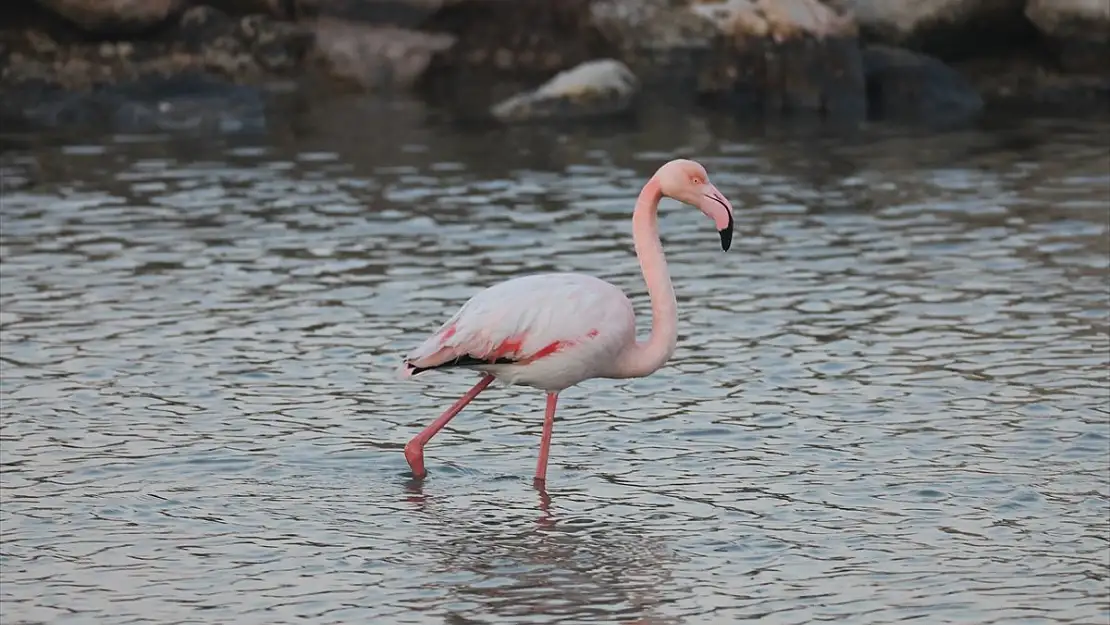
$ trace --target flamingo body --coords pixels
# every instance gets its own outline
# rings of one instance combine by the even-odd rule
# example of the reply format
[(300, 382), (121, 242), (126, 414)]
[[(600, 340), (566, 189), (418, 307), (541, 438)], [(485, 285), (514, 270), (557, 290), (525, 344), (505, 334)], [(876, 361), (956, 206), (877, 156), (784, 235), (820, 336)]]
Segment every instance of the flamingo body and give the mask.
[(491, 375), (505, 383), (529, 386), (549, 392), (558, 392), (587, 379), (614, 375), (613, 364), (622, 350), (635, 342), (635, 318), (631, 303), (621, 289), (611, 283), (589, 275), (574, 273), (546, 273), (514, 278), (487, 288), (474, 295), (457, 312), (423, 343), (406, 356), (403, 374), (416, 375), (429, 370), (458, 367), (471, 369)]
[(543, 432), (535, 479), (536, 485), (544, 484), (558, 392), (591, 378), (625, 378), (647, 376), (664, 365), (674, 352), (677, 336), (676, 303), (657, 229), (657, 210), (660, 197), (667, 196), (697, 207), (716, 224), (724, 251), (729, 249), (733, 232), (732, 204), (710, 183), (704, 168), (695, 162), (681, 159), (664, 164), (642, 189), (633, 213), (633, 240), (652, 305), (652, 332), (647, 342), (636, 341), (636, 322), (631, 302), (620, 288), (596, 277), (574, 273), (548, 273), (515, 278), (486, 288), (469, 299), (451, 318), (403, 359), (402, 375), (415, 376), (430, 370), (458, 368), (479, 371), (485, 375), (479, 382), (406, 445), (404, 453), (416, 479), (425, 477), (423, 454), (424, 445), (495, 379), (545, 390), (547, 398)]

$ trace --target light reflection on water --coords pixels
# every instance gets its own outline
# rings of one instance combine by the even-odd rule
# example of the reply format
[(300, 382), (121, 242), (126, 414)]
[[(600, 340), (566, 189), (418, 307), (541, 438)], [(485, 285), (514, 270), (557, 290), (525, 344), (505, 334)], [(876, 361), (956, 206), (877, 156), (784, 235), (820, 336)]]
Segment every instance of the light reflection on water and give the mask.
[[(3, 342), (1, 609), (5, 623), (673, 623), (764, 622), (1095, 623), (1110, 619), (1107, 264), (1110, 172), (1105, 121), (1037, 122), (936, 136), (905, 136), (874, 130), (843, 138), (764, 132), (702, 117), (613, 133), (520, 129), (483, 135), (395, 123), (360, 128), (339, 105), (310, 120), (313, 133), (257, 141), (184, 142), (127, 137), (8, 154), (9, 171), (34, 166), (36, 184), (6, 193), (0, 215), (0, 338)], [(733, 252), (721, 254), (713, 231), (696, 212), (667, 203), (662, 228), (680, 304), (680, 346), (672, 364), (647, 380), (590, 382), (564, 395), (551, 461), (549, 500), (529, 488), (542, 412), (542, 396), (527, 390), (489, 390), (428, 447), (429, 481), (410, 485), (400, 448), (472, 381), (461, 374), (402, 384), (393, 377), (398, 357), (478, 288), (527, 271), (570, 270), (592, 272), (627, 289), (643, 315), (648, 308), (631, 250), (627, 218), (638, 187), (661, 161), (678, 155), (698, 157), (741, 212)]]

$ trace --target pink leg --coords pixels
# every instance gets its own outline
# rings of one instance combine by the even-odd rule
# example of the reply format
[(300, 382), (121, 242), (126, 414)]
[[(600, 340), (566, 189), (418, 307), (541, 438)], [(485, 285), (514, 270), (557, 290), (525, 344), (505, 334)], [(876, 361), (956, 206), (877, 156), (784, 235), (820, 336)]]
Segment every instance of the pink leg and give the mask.
[(554, 422), (558, 393), (548, 393), (546, 400), (545, 418), (538, 461), (534, 480), (534, 484), (537, 488), (541, 488), (545, 485), (548, 460)]
[(485, 388), (495, 379), (492, 375), (485, 375), (482, 379), (433, 422), (405, 445), (404, 453), (415, 479), (423, 479), (426, 475), (423, 459), (423, 450), (426, 443), (436, 434)]

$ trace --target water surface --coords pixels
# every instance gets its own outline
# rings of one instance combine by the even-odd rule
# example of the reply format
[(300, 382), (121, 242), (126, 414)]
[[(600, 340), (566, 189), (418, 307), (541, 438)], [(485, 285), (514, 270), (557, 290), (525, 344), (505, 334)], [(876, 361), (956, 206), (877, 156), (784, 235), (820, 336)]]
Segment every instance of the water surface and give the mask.
[[(285, 132), (233, 137), (112, 136), (26, 145), (3, 155), (9, 184), (0, 213), (0, 331), (3, 381), (0, 611), (4, 625), (160, 623), (712, 624), (717, 623), (1105, 623), (1110, 617), (1110, 409), (1108, 405), (1108, 121), (1022, 120), (936, 135), (873, 127), (849, 134), (758, 128), (683, 113), (622, 129), (481, 131), (422, 123), (420, 110), (343, 102), (319, 106)], [(546, 494), (530, 488), (544, 401), (537, 391), (493, 386), (427, 447), (428, 481), (412, 485), (400, 448), (475, 380), (463, 373), (397, 381), (397, 360), (475, 291), (498, 280), (535, 271), (586, 271), (613, 281), (631, 295), (646, 329), (648, 305), (629, 239), (629, 213), (638, 188), (661, 162), (677, 155), (698, 158), (739, 211), (734, 249), (722, 254), (711, 224), (695, 211), (666, 201), (661, 225), (680, 308), (680, 342), (673, 363), (646, 380), (589, 382), (562, 395)]]

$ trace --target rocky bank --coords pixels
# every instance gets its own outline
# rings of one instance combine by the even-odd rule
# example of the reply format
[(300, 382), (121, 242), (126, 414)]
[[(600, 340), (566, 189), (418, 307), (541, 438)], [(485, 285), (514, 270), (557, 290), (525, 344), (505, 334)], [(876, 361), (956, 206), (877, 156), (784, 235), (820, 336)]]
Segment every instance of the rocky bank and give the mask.
[(693, 105), (731, 109), (740, 114), (815, 116), (846, 120), (876, 117), (947, 123), (972, 119), (991, 106), (1104, 107), (1110, 102), (1110, 1), (1096, 0), (8, 0), (0, 10), (0, 123), (27, 125), (97, 124), (127, 129), (214, 126), (230, 130), (255, 127), (269, 92), (339, 89), (371, 92), (408, 91), (507, 123), (567, 120), (630, 114), (645, 97), (681, 100)]

